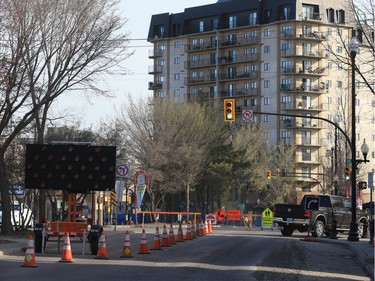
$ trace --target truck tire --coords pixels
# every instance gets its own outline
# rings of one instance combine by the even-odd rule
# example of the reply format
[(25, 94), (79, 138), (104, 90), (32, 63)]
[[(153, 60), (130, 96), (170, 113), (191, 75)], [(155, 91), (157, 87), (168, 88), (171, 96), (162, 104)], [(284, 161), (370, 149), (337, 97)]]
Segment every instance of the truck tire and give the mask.
[(325, 232), (325, 227), (323, 222), (318, 220), (318, 221), (315, 222), (315, 224), (314, 228), (312, 232), (312, 236), (316, 238), (317, 237), (323, 237), (323, 236)]
[(282, 235), (287, 237), (292, 236), (292, 235), (294, 231), (295, 230), (291, 227), (289, 226), (284, 226), (282, 230), (281, 231)]

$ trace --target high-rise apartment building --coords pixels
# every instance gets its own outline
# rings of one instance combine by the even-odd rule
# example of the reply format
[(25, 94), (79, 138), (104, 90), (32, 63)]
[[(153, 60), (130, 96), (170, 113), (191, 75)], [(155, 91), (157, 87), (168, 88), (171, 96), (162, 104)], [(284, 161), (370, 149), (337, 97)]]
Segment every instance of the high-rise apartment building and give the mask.
[[(288, 172), (298, 179), (300, 195), (304, 192), (332, 192), (335, 184), (344, 185), (344, 168), (350, 155), (350, 147), (345, 148), (345, 138), (328, 122), (314, 117), (324, 118), (338, 124), (350, 138), (351, 86), (351, 66), (338, 57), (346, 58), (349, 63), (351, 61), (346, 51), (348, 43), (354, 34), (352, 24), (346, 22), (348, 17), (341, 1), (333, 0), (287, 0), (282, 2), (270, 0), (222, 0), (212, 4), (190, 8), (186, 8), (184, 12), (176, 14), (165, 13), (152, 16), (147, 40), (154, 44), (148, 57), (154, 61), (148, 72), (153, 75), (153, 81), (149, 83), (149, 90), (153, 91), (155, 98), (171, 97), (185, 101), (204, 99), (221, 107), (225, 98), (234, 98), (236, 102), (236, 124), (246, 123), (243, 117), (243, 111), (253, 111), (254, 115), (251, 122), (262, 122), (269, 132), (269, 144), (296, 145), (295, 161), (296, 169)], [(357, 156), (361, 158), (360, 146), (365, 138), (370, 148), (368, 159), (373, 161), (360, 169), (360, 177), (367, 181), (367, 173), (373, 171), (375, 130), (375, 119), (374, 115), (375, 97), (358, 81), (356, 102), (357, 112)], [(341, 191), (346, 187), (340, 186)], [(297, 115), (288, 116), (282, 114)]]

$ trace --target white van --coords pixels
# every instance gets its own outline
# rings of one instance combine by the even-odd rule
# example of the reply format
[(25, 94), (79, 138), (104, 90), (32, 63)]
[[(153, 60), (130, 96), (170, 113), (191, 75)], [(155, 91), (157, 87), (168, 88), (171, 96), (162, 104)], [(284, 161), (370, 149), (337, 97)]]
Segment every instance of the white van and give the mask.
[[(25, 204), (22, 203), (21, 205), (17, 202), (13, 202), (11, 206), (12, 207), (11, 218), (12, 225), (22, 226), (29, 227), (33, 227), (33, 222), (34, 220), (31, 209)], [(0, 203), (0, 226), (2, 222), (2, 207)]]

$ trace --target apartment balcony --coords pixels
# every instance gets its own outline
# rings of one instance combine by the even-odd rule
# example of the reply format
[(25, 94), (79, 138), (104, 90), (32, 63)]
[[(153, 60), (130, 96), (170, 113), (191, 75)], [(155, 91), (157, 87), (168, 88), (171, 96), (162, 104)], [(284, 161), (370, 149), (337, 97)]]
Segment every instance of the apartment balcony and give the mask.
[(224, 90), (220, 92), (220, 96), (221, 98), (236, 97), (256, 96), (259, 94), (260, 90), (258, 89), (250, 89), (246, 90), (240, 89), (241, 90), (236, 90), (230, 91)]
[(288, 129), (300, 129), (319, 130), (323, 128), (322, 125), (322, 121), (319, 121), (315, 119), (306, 118), (298, 117), (290, 117), (290, 119), (285, 119), (281, 121), (281, 128)]
[(259, 75), (259, 72), (257, 71), (246, 72), (242, 71), (239, 71), (235, 73), (219, 73), (219, 81), (237, 80), (246, 79), (257, 79)]
[(324, 76), (329, 75), (329, 72), (327, 68), (323, 67), (318, 67), (320, 66), (315, 67), (315, 66), (307, 68), (306, 69), (302, 66), (300, 66), (295, 67), (281, 67), (281, 73), (284, 75), (294, 75), (313, 76)]
[(163, 55), (163, 50), (159, 49), (153, 49), (149, 50), (148, 58), (149, 56), (150, 60), (152, 58), (162, 57)]
[(297, 57), (313, 59), (322, 59), (326, 57), (324, 52), (319, 50), (316, 48), (312, 48), (295, 47), (297, 48), (292, 48), (281, 50), (281, 57), (288, 58), (293, 57)]
[(306, 33), (307, 32), (302, 32), (302, 30), (293, 30), (287, 33), (281, 33), (281, 39), (286, 40), (297, 40), (295, 39), (302, 40), (306, 40), (311, 41), (311, 40), (320, 42), (326, 40), (326, 37), (322, 32), (314, 31)]
[(229, 64), (247, 62), (251, 62), (258, 61), (259, 57), (259, 55), (257, 54), (253, 54), (245, 55), (241, 54), (233, 57), (223, 56), (219, 57), (219, 65)]
[(322, 21), (323, 15), (323, 14), (315, 12), (313, 13), (301, 13), (299, 16), (299, 20), (306, 21)]
[[(313, 147), (318, 148), (321, 146), (320, 142), (318, 138), (307, 138), (299, 137), (293, 138), (295, 137), (291, 137), (289, 138), (281, 138), (280, 141), (283, 144), (289, 146), (295, 145), (299, 146), (308, 147)], [(281, 120), (284, 121), (286, 120)]]
[(148, 68), (148, 72), (149, 74), (153, 74), (162, 73), (163, 69), (163, 66), (157, 65), (150, 65)]
[(152, 90), (161, 89), (163, 87), (162, 82), (149, 82), (149, 85), (148, 90)]
[(328, 110), (327, 109), (324, 103), (320, 104), (317, 102), (315, 102), (313, 101), (308, 104), (306, 102), (302, 101), (294, 101), (286, 103), (281, 103), (281, 109), (285, 111), (299, 111), (316, 112), (320, 112), (326, 110)]
[(312, 94), (323, 94), (327, 92), (327, 88), (324, 82), (316, 83), (310, 85), (306, 85), (306, 83), (302, 82), (298, 82), (300, 83), (288, 84), (281, 84), (280, 87), (280, 91), (283, 92), (292, 92), (297, 93), (297, 94), (302, 92)]

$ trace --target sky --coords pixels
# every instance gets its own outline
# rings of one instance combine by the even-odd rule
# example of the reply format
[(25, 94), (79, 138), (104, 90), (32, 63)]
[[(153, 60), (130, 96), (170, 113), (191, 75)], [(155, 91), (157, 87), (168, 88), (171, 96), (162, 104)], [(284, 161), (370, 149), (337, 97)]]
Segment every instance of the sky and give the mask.
[(126, 60), (123, 64), (128, 70), (129, 75), (109, 77), (107, 81), (100, 81), (99, 85), (110, 90), (111, 94), (116, 96), (116, 98), (95, 97), (88, 101), (86, 97), (77, 98), (76, 94), (73, 100), (69, 95), (58, 101), (58, 105), (54, 110), (57, 112), (66, 112), (67, 107), (72, 120), (80, 120), (82, 128), (96, 127), (101, 120), (108, 119), (109, 116), (113, 116), (118, 114), (128, 95), (131, 95), (133, 99), (145, 99), (152, 96), (152, 92), (148, 90), (148, 82), (152, 80), (152, 75), (148, 75), (148, 67), (153, 64), (152, 60), (148, 58), (148, 52), (153, 46), (146, 40), (152, 15), (163, 13), (181, 13), (186, 8), (216, 3), (218, 0), (188, 0), (184, 1), (178, 0), (139, 0), (135, 1), (125, 0), (120, 0), (120, 7), (122, 11), (122, 16), (128, 20), (124, 27), (124, 31), (130, 33), (130, 51), (135, 51), (134, 55)]

